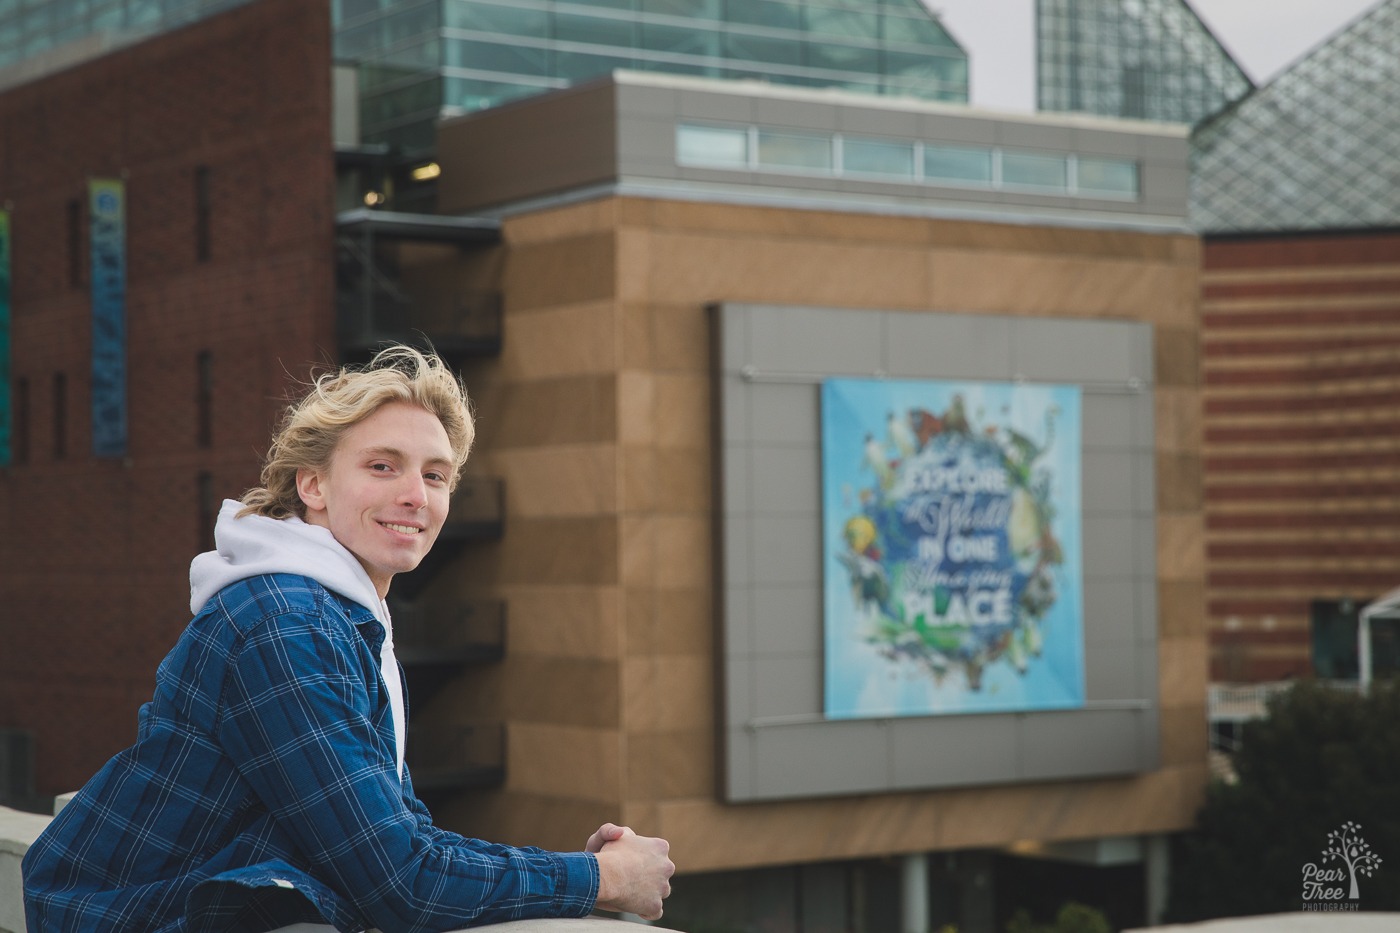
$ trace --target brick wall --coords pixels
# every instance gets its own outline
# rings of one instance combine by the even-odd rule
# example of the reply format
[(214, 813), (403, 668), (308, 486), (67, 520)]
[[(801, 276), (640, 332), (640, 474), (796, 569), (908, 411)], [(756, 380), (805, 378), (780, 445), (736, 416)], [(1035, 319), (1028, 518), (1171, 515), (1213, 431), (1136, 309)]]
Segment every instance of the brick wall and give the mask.
[(1213, 680), (1266, 680), (1310, 674), (1310, 618), (1312, 601), (1351, 598), (1361, 604), (1400, 585), (1400, 291), (1400, 233), (1211, 240), (1205, 244), (1202, 286), (1202, 350), (1209, 621), (1212, 635)]
[[(29, 385), (29, 459), (0, 472), (0, 724), (33, 731), (37, 749), (36, 786), (40, 794), (71, 790), (134, 737), (137, 707), (150, 696), (156, 666), (188, 619), (188, 561), (204, 544), (199, 502), (201, 473), (216, 499), (236, 495), (257, 480), (258, 459), (293, 376), (305, 377), (308, 362), (333, 358), (332, 268), (333, 160), (331, 156), (329, 12), (324, 0), (263, 0), (0, 94), (0, 199), (13, 213), (13, 377)], [(98, 460), (91, 456), (90, 341), (86, 209), (81, 207), (77, 282), (73, 278), (69, 203), (83, 204), (88, 177), (125, 178), (127, 198), (127, 315), (129, 452), (124, 460)], [(196, 244), (196, 171), (207, 168), (209, 255), (200, 260)], [(210, 354), (209, 446), (199, 444), (198, 354)], [(65, 457), (56, 457), (54, 379), (66, 379)]]

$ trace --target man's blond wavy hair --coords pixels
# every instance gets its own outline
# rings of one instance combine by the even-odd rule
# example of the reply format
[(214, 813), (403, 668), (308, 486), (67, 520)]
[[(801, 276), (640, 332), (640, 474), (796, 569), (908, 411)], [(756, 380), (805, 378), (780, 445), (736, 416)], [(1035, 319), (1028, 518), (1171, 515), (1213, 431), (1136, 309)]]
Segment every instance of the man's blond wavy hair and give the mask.
[(454, 459), (449, 488), (455, 489), (474, 439), (475, 429), (467, 395), (458, 378), (439, 357), (401, 344), (381, 349), (364, 368), (345, 367), (316, 377), (305, 396), (287, 408), (262, 468), (261, 485), (244, 493), (239, 517), (256, 514), (274, 518), (305, 517), (306, 508), (297, 491), (296, 476), (300, 470), (323, 470), (329, 467), (335, 448), (346, 431), (392, 401), (417, 405), (436, 416), (446, 431)]

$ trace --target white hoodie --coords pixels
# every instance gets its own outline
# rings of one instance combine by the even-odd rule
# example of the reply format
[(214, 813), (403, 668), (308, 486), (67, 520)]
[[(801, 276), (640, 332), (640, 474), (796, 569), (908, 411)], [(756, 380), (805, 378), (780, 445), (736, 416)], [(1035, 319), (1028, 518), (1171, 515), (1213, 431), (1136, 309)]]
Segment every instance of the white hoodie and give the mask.
[(381, 673), (390, 696), (400, 780), (403, 774), (406, 723), (403, 687), (393, 647), (392, 624), (388, 608), (360, 563), (325, 527), (309, 524), (296, 517), (279, 520), (257, 515), (236, 517), (242, 503), (224, 499), (215, 527), (216, 550), (195, 556), (190, 569), (192, 613), (198, 614), (218, 591), (239, 580), (272, 573), (296, 574), (310, 577), (328, 589), (370, 610), (384, 627), (385, 637), (381, 652)]

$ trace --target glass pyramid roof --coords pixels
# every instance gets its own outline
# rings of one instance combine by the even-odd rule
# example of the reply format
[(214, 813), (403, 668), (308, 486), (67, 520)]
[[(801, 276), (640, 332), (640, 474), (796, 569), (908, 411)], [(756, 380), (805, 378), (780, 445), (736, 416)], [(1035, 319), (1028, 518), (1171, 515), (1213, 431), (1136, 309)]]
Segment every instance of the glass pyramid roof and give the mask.
[(1037, 0), (1037, 109), (1192, 124), (1245, 95), (1254, 85), (1185, 0)]
[(1400, 0), (1381, 0), (1340, 33), (1268, 84), (1197, 128), (1192, 139), (1192, 223), (1201, 233), (1345, 229), (1400, 225)]

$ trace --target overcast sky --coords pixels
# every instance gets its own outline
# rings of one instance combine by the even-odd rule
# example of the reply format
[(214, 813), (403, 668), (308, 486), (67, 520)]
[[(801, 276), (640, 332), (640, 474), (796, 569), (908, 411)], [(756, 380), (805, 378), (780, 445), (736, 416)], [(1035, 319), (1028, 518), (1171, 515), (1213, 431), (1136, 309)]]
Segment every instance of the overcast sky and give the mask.
[[(1379, 0), (1187, 0), (1255, 83), (1261, 85), (1373, 6)], [(997, 110), (1034, 111), (1034, 0), (924, 0), (928, 6), (941, 14), (945, 24), (968, 52), (971, 65), (971, 104)]]

